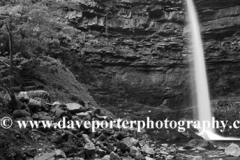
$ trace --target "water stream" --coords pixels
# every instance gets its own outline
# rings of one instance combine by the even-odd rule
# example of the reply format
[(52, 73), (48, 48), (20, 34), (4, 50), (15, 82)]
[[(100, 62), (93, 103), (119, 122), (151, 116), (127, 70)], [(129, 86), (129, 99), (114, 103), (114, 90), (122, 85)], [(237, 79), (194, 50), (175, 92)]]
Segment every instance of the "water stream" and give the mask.
[[(187, 9), (189, 17), (189, 22), (191, 33), (191, 40), (192, 50), (194, 58), (194, 73), (196, 92), (197, 96), (196, 101), (197, 99), (198, 113), (198, 120), (201, 122), (208, 121), (211, 125), (212, 116), (211, 109), (209, 92), (205, 61), (204, 54), (203, 46), (201, 36), (199, 24), (196, 10), (194, 5), (193, 0), (186, 0), (187, 4)], [(202, 125), (200, 130), (199, 131), (199, 135), (208, 140), (240, 140), (236, 138), (234, 138), (228, 137), (228, 138), (220, 136), (215, 133), (214, 129), (210, 128), (207, 128)]]

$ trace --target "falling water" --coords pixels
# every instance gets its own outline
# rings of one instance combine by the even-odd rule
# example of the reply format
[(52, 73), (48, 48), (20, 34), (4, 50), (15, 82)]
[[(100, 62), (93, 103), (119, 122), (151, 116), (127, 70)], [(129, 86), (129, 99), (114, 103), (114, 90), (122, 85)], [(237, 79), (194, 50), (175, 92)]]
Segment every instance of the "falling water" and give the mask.
[[(192, 46), (194, 57), (194, 75), (197, 94), (198, 115), (198, 119), (202, 122), (207, 121), (211, 122), (211, 117), (212, 119), (211, 113), (210, 102), (208, 86), (206, 70), (205, 63), (204, 54), (200, 31), (199, 27), (198, 20), (194, 5), (192, 0), (187, 0), (187, 7), (188, 11), (191, 34)], [(204, 132), (206, 129), (202, 128), (201, 132)], [(211, 129), (208, 129), (211, 132), (215, 132)]]
[[(198, 116), (198, 120), (202, 122), (207, 121), (211, 123), (212, 116), (211, 112), (211, 108), (209, 94), (208, 83), (207, 78), (205, 61), (203, 48), (201, 36), (199, 26), (198, 19), (195, 7), (193, 1), (194, 0), (186, 0), (187, 2), (187, 7), (191, 32), (191, 39), (194, 58), (194, 73), (196, 92), (197, 96)], [(199, 134), (204, 138), (210, 140), (237, 140), (234, 138), (230, 138), (222, 137), (214, 133), (214, 130), (211, 128), (205, 128), (202, 126)]]

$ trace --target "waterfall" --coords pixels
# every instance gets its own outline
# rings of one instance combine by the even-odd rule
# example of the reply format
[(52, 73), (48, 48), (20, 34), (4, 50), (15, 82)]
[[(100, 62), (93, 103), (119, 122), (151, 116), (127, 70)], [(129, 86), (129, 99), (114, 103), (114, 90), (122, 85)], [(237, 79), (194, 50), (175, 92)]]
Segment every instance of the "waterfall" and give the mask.
[[(209, 92), (207, 77), (205, 61), (204, 54), (203, 46), (201, 36), (198, 19), (196, 10), (194, 5), (193, 0), (186, 0), (187, 4), (187, 9), (189, 17), (189, 22), (191, 33), (191, 41), (192, 49), (194, 60), (194, 74), (196, 91), (197, 99), (196, 97), (197, 102), (198, 114), (198, 120), (201, 122), (208, 121), (211, 125), (212, 123), (212, 117)], [(239, 140), (235, 138), (228, 138), (220, 136), (214, 133), (214, 130), (210, 127), (211, 128), (206, 128), (202, 125), (200, 130), (199, 131), (199, 135), (208, 140)]]
[[(194, 5), (192, 0), (187, 0), (187, 6), (189, 18), (190, 27), (191, 31), (191, 39), (193, 52), (194, 62), (194, 74), (196, 91), (197, 97), (198, 115), (198, 119), (202, 122), (207, 121), (211, 122), (212, 114), (211, 116), (211, 111), (209, 93), (207, 78), (205, 61), (203, 48), (201, 36), (199, 26), (198, 19)], [(202, 127), (201, 132), (203, 132), (207, 129)], [(211, 129), (210, 130), (211, 132), (215, 132)]]

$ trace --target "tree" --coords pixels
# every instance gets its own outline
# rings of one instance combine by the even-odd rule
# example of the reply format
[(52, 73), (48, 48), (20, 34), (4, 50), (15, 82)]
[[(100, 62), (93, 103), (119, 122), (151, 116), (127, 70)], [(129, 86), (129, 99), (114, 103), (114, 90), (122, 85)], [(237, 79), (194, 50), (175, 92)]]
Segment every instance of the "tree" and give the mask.
[(13, 55), (19, 53), (26, 58), (31, 58), (39, 56), (45, 54), (50, 54), (52, 49), (60, 47), (59, 35), (58, 33), (61, 29), (63, 25), (56, 21), (56, 17), (60, 17), (55, 10), (51, 10), (47, 5), (52, 4), (54, 1), (40, 1), (36, 2), (29, 0), (28, 1), (24, 0), (25, 1), (21, 1), (9, 3), (5, 3), (6, 6), (0, 7), (0, 28), (1, 33), (8, 36), (8, 45), (7, 50), (9, 54), (9, 79), (10, 83), (9, 87), (11, 91), (13, 84)]
[[(13, 34), (15, 34), (19, 32), (23, 25), (22, 19), (27, 16), (21, 15), (20, 10), (21, 12), (22, 6), (20, 5), (14, 5), (10, 3), (0, 9), (0, 17), (1, 21), (0, 25), (1, 31), (2, 33), (7, 35), (8, 37), (8, 44), (9, 62), (9, 76), (7, 76), (7, 78), (9, 81), (10, 82), (8, 91), (10, 95), (14, 95), (12, 88), (14, 84), (13, 81), (14, 76), (13, 75), (13, 57), (14, 53), (13, 48), (14, 42), (13, 38)], [(6, 80), (6, 77), (5, 78)], [(5, 88), (6, 90), (6, 87)]]
[[(80, 39), (78, 30), (73, 27), (70, 27), (66, 22), (62, 22), (65, 18), (64, 12), (65, 14), (70, 10), (74, 10), (78, 7), (76, 2), (72, 2), (66, 1), (60, 2), (56, 0), (17, 0), (2, 1), (0, 0), (1, 5), (0, 8), (0, 68), (5, 68), (2, 70), (0, 70), (1, 82), (4, 81), (5, 87), (9, 87), (11, 91), (12, 86), (16, 85), (16, 73), (17, 67), (21, 69), (21, 61), (16, 61), (16, 58), (23, 57), (24, 60), (33, 60), (40, 56), (45, 55), (49, 55), (55, 58), (70, 57), (72, 50), (78, 52), (79, 44), (77, 41)], [(6, 68), (10, 69), (9, 70), (8, 75), (6, 72)], [(69, 32), (74, 34), (69, 35)], [(106, 28), (106, 32), (108, 32), (107, 27)], [(7, 57), (5, 53), (8, 53)]]
[(9, 54), (10, 59), (9, 70), (9, 79), (10, 83), (9, 88), (10, 95), (12, 94), (13, 80), (13, 52), (12, 45), (13, 47), (12, 32), (12, 28), (11, 23), (12, 19), (11, 15), (3, 15), (2, 17), (6, 18), (2, 21), (2, 26), (4, 25), (6, 28), (8, 35)]

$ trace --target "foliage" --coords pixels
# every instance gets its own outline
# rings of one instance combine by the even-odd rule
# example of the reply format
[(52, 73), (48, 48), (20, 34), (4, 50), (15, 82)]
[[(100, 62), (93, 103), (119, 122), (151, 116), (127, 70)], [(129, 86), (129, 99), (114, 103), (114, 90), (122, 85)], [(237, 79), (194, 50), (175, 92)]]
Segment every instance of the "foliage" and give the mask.
[[(49, 55), (60, 52), (64, 53), (64, 51), (59, 51), (67, 48), (63, 46), (68, 44), (68, 47), (72, 45), (68, 43), (72, 41), (72, 37), (76, 36), (77, 30), (72, 27), (68, 26), (65, 17), (67, 12), (73, 10), (77, 10), (77, 2), (60, 1), (52, 0), (40, 0), (38, 1), (29, 0), (25, 1), (20, 1), (0, 7), (0, 21), (4, 15), (11, 15), (11, 22), (14, 32), (13, 36), (15, 53), (20, 52), (25, 56), (31, 57), (33, 55), (37, 55), (47, 54)], [(3, 46), (7, 46), (6, 41), (1, 43), (1, 40), (6, 39), (7, 34), (5, 32), (5, 36), (0, 37), (0, 42)], [(2, 32), (3, 34), (6, 28), (2, 28)], [(67, 34), (70, 33), (70, 35)]]
[(11, 64), (8, 57), (8, 53), (10, 53), (9, 40), (9, 33), (12, 37), (13, 55), (15, 58), (14, 65), (15, 65), (14, 69), (21, 69), (21, 60), (24, 59), (24, 61), (35, 59), (40, 56), (46, 55), (55, 56), (65, 52), (71, 44), (66, 46), (66, 44), (72, 41), (72, 36), (75, 36), (76, 31), (72, 28), (67, 26), (66, 22), (64, 22), (64, 10), (71, 10), (75, 5), (71, 3), (63, 1), (64, 2), (59, 2), (55, 0), (11, 0), (9, 1), (0, 1), (1, 5), (0, 10), (0, 60), (1, 58), (0, 67), (0, 75), (1, 79), (0, 83), (3, 84), (11, 78), (8, 74), (8, 70), (7, 66)]

